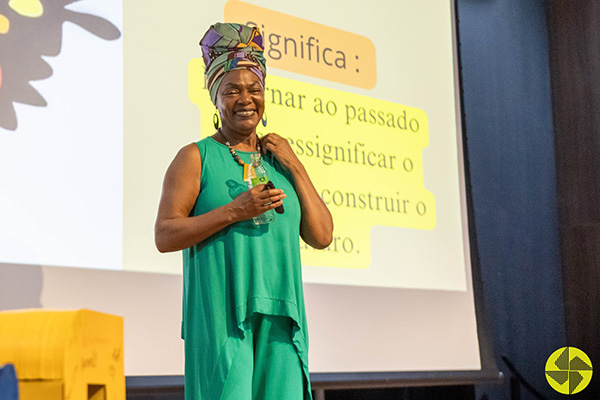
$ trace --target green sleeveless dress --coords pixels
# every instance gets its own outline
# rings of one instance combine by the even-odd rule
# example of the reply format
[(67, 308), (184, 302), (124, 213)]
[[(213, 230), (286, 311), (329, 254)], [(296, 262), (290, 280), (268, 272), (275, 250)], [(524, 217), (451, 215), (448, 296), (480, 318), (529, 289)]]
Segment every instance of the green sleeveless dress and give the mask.
[[(230, 367), (246, 331), (250, 328), (250, 317), (255, 313), (288, 317), (293, 320), (292, 341), (299, 356), (306, 380), (308, 383), (308, 338), (302, 285), (299, 237), (301, 210), (291, 176), (271, 154), (262, 157), (274, 187), (283, 189), (287, 196), (284, 202), (285, 214), (275, 214), (275, 221), (269, 224), (257, 226), (250, 220), (232, 224), (200, 243), (183, 251), (184, 274), (182, 336), (185, 341), (185, 383), (186, 399), (199, 399), (212, 400), (220, 398)], [(200, 215), (224, 205), (248, 188), (242, 180), (243, 168), (233, 160), (228, 147), (210, 138), (197, 142), (202, 161), (201, 188), (192, 215)], [(237, 151), (243, 161), (249, 164), (251, 152)], [(309, 383), (305, 387), (305, 399), (311, 398)]]

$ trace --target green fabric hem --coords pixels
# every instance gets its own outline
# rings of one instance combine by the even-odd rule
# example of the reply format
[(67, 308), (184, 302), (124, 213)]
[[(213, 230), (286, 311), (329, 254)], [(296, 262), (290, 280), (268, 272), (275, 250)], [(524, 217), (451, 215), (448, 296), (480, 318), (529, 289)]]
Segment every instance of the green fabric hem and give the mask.
[(304, 400), (312, 400), (309, 371), (308, 366), (308, 339), (306, 334), (301, 328), (301, 323), (297, 306), (295, 302), (261, 297), (255, 297), (249, 299), (245, 305), (241, 305), (237, 307), (236, 312), (238, 320), (238, 326), (243, 336), (245, 330), (250, 329), (250, 321), (253, 314), (258, 313), (292, 318), (294, 325), (291, 339), (300, 360), (305, 378), (305, 387)]

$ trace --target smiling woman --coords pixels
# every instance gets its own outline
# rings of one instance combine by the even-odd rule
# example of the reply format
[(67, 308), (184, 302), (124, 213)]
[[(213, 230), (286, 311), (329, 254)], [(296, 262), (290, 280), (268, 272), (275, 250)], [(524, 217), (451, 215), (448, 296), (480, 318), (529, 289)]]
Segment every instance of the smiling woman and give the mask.
[[(259, 29), (242, 25), (217, 23), (211, 27), (200, 42), (206, 67), (206, 86), (223, 124), (212, 136), (186, 146), (177, 155), (166, 173), (155, 229), (156, 245), (160, 251), (184, 250), (184, 289), (182, 335), (185, 341), (185, 392), (188, 399), (282, 399), (295, 400), (311, 398), (308, 368), (308, 341), (301, 271), (299, 236), (314, 248), (325, 248), (331, 243), (333, 226), (331, 215), (287, 140), (274, 133), (258, 138), (256, 128), (264, 113), (264, 84), (266, 69)], [(285, 202), (285, 211), (267, 220), (252, 222), (267, 211), (281, 207)]]

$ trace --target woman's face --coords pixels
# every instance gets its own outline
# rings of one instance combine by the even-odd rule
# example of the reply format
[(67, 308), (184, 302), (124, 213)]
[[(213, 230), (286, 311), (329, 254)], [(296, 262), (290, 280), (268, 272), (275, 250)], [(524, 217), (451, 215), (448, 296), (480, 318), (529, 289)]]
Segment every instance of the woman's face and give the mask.
[(259, 79), (253, 72), (245, 69), (241, 69), (228, 72), (225, 76), (218, 90), (216, 106), (221, 116), (222, 122), (223, 130), (239, 134), (247, 135), (254, 132), (257, 125), (261, 119), (264, 111), (264, 92)]

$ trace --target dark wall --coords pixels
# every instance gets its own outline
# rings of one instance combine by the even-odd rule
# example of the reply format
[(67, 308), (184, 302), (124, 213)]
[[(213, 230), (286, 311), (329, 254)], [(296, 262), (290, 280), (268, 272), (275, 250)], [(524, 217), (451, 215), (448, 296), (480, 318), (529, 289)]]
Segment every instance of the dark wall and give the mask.
[[(544, 371), (547, 357), (559, 347), (565, 346), (564, 309), (559, 238), (551, 94), (545, 2), (541, 0), (458, 0), (458, 8), (463, 96), (473, 198), (483, 286), (497, 354), (506, 356), (528, 382), (550, 399), (559, 395), (546, 382)], [(477, 398), (510, 399), (508, 379), (498, 385), (478, 386)], [(510, 373), (502, 360), (498, 358), (498, 365), (508, 378)], [(523, 391), (522, 399), (535, 398)]]
[[(596, 368), (600, 361), (600, 255), (600, 2), (596, 0), (548, 0), (548, 24), (550, 32), (553, 102), (559, 202), (561, 215), (561, 235), (567, 334), (568, 344), (586, 352)], [(600, 375), (595, 373), (589, 387), (574, 397), (583, 399), (600, 398)]]

